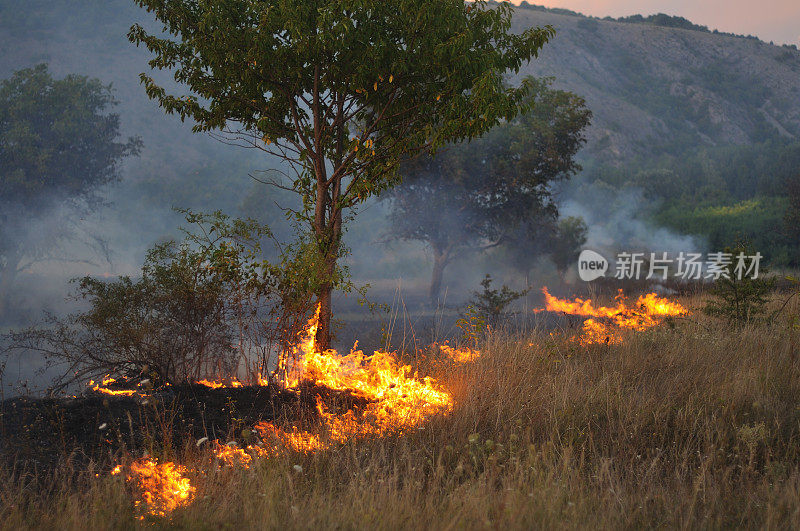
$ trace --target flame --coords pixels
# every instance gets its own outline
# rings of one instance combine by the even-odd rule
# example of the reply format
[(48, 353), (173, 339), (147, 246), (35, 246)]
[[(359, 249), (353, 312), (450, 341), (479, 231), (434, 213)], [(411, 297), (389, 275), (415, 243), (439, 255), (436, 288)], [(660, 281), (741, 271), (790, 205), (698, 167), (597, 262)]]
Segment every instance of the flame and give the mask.
[(590, 344), (620, 344), (622, 341), (622, 337), (619, 331), (614, 329), (608, 325), (590, 318), (585, 321), (582, 326), (582, 332), (578, 340), (581, 345), (586, 346)]
[(299, 429), (294, 427), (288, 432), (281, 428), (269, 422), (264, 421), (256, 424), (254, 428), (265, 442), (270, 445), (266, 447), (262, 446), (257, 448), (256, 452), (261, 456), (279, 453), (283, 448), (300, 453), (308, 453), (319, 450), (325, 447), (319, 436)]
[(288, 383), (288, 387), (295, 387), (303, 380), (337, 390), (347, 390), (356, 395), (371, 400), (365, 411), (365, 418), (380, 427), (381, 432), (393, 429), (402, 429), (417, 425), (432, 415), (449, 411), (452, 407), (452, 398), (448, 393), (437, 388), (435, 381), (428, 377), (420, 379), (416, 373), (412, 374), (410, 366), (400, 364), (391, 353), (377, 350), (369, 357), (354, 347), (348, 355), (341, 356), (334, 350), (321, 351), (316, 347), (315, 339), (320, 310), (318, 305), (315, 315), (310, 319), (306, 330), (295, 353), (296, 363), (291, 369)]
[[(294, 358), (289, 365), (286, 380), (287, 388), (296, 388), (305, 382), (349, 392), (365, 401), (365, 405), (342, 414), (329, 411), (320, 396), (316, 397), (319, 425), (316, 433), (293, 426), (285, 429), (263, 420), (253, 427), (260, 440), (243, 448), (233, 444), (224, 445), (214, 440), (211, 451), (224, 465), (249, 467), (254, 459), (271, 457), (289, 451), (309, 454), (330, 447), (334, 443), (341, 443), (369, 435), (383, 435), (416, 427), (433, 415), (450, 412), (453, 405), (452, 396), (439, 388), (431, 377), (419, 378), (410, 366), (399, 363), (392, 354), (380, 350), (369, 357), (355, 347), (347, 355), (341, 356), (334, 350), (320, 351), (315, 341), (320, 311), (319, 305), (293, 351)], [(165, 516), (175, 509), (191, 503), (196, 490), (183, 475), (184, 469), (170, 462), (159, 464), (151, 460), (143, 460), (132, 465), (129, 480), (137, 485), (142, 499), (136, 502), (137, 507), (143, 504), (150, 515)], [(473, 359), (479, 355), (478, 351), (447, 348), (443, 351), (459, 359)], [(221, 382), (200, 379), (200, 384), (213, 388), (227, 386)], [(241, 382), (234, 381), (228, 386), (241, 387)], [(267, 381), (259, 376), (259, 385), (267, 385)], [(118, 466), (111, 474), (120, 472)]]
[[(377, 350), (371, 357), (354, 347), (347, 355), (341, 356), (334, 350), (321, 351), (317, 347), (315, 338), (319, 320), (320, 306), (309, 321), (294, 352), (294, 361), (290, 365), (286, 382), (288, 388), (297, 388), (303, 381), (337, 390), (344, 390), (369, 401), (359, 412), (351, 409), (342, 414), (332, 413), (326, 407), (321, 398), (317, 397), (317, 410), (321, 424), (318, 434), (293, 426), (287, 430), (266, 421), (257, 423), (254, 428), (262, 440), (259, 445), (250, 445), (245, 449), (214, 446), (215, 455), (227, 464), (249, 465), (252, 457), (268, 457), (287, 451), (309, 453), (329, 448), (332, 443), (341, 443), (369, 435), (380, 435), (417, 426), (434, 414), (449, 412), (452, 408), (452, 397), (446, 392), (438, 389), (434, 380), (427, 377), (420, 379), (410, 366), (399, 363), (391, 353)], [(477, 351), (465, 351), (460, 355), (471, 358), (477, 356)]]
[(252, 460), (252, 456), (248, 454), (245, 450), (235, 445), (221, 445), (218, 441), (214, 441), (212, 449), (215, 456), (228, 466), (233, 467), (238, 465), (241, 466), (248, 466)]
[(618, 344), (622, 342), (622, 330), (642, 331), (660, 324), (667, 316), (678, 316), (688, 314), (688, 310), (679, 303), (662, 298), (654, 293), (640, 296), (633, 305), (629, 305), (621, 290), (616, 297), (616, 306), (595, 306), (592, 300), (577, 298), (571, 301), (551, 296), (546, 287), (542, 289), (546, 302), (546, 308), (534, 310), (535, 312), (548, 311), (588, 317), (583, 323), (581, 336), (576, 340), (583, 345), (603, 343), (608, 344)]
[(467, 363), (476, 360), (480, 355), (480, 351), (466, 347), (454, 348), (446, 344), (442, 344), (438, 346), (442, 352), (449, 356), (451, 360), (457, 363)]
[[(207, 379), (198, 380), (196, 383), (213, 389), (226, 387), (231, 388), (238, 388), (243, 387), (243, 383), (235, 379), (231, 380), (229, 384), (221, 381), (212, 381)], [(260, 376), (259, 379), (260, 382)]]
[(142, 459), (131, 464), (128, 479), (139, 492), (141, 499), (135, 501), (136, 507), (143, 508), (146, 513), (155, 516), (164, 516), (178, 508), (188, 505), (193, 499), (196, 489), (191, 484), (189, 479), (183, 476), (186, 470), (172, 462), (167, 462), (160, 464), (150, 459)]
[(89, 381), (88, 385), (92, 387), (92, 390), (105, 394), (119, 396), (131, 396), (135, 394), (136, 390), (126, 390), (128, 389), (118, 390), (108, 389), (107, 386), (116, 382), (116, 380), (108, 375), (98, 384), (96, 386), (93, 380)]

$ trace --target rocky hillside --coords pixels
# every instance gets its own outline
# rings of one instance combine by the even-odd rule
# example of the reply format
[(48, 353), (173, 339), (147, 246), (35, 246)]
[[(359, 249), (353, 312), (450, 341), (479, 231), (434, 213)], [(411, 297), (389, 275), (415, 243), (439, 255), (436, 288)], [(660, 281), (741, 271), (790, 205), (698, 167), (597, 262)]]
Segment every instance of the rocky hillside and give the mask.
[[(583, 155), (607, 161), (623, 161), (632, 155), (656, 155), (665, 151), (676, 153), (695, 145), (750, 144), (775, 136), (800, 137), (800, 51), (793, 47), (771, 45), (757, 39), (645, 23), (612, 21), (534, 7), (516, 8), (515, 32), (532, 26), (553, 25), (558, 35), (522, 73), (556, 77), (556, 86), (570, 90), (585, 97), (595, 116), (589, 143)], [(666, 23), (675, 22), (691, 27), (688, 21), (666, 17)]]

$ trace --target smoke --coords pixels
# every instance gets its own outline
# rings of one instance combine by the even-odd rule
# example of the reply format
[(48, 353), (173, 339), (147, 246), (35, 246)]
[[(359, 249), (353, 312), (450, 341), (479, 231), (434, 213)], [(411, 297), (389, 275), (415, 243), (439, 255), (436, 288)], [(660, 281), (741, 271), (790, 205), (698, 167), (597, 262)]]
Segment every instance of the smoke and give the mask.
[(589, 182), (585, 179), (579, 177), (560, 193), (560, 216), (574, 216), (583, 217), (589, 228), (585, 248), (595, 250), (608, 257), (614, 257), (618, 252), (669, 253), (671, 257), (680, 252), (703, 252), (708, 245), (704, 240), (695, 236), (682, 235), (663, 227), (658, 227), (650, 218), (660, 204), (656, 201), (646, 199), (643, 189), (634, 187), (615, 188), (601, 181)]

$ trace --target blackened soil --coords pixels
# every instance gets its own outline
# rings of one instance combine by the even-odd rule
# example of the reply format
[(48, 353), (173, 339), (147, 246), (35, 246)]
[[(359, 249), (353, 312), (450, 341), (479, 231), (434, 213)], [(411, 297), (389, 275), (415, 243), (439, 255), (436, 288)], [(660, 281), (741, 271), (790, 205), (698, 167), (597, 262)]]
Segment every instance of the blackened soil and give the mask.
[(321, 399), (329, 411), (342, 412), (366, 405), (367, 400), (351, 394), (312, 384), (304, 384), (296, 390), (282, 390), (267, 386), (212, 389), (206, 386), (185, 384), (131, 396), (109, 395), (93, 391), (75, 397), (42, 399), (23, 397), (3, 401), (0, 407), (0, 464), (37, 470), (46, 470), (54, 467), (67, 456), (76, 464), (92, 462), (110, 465), (123, 453), (141, 454), (145, 450), (153, 452), (194, 446), (197, 440), (206, 437), (223, 441), (241, 440), (242, 430), (260, 421), (271, 421), (284, 426), (309, 426), (318, 421), (316, 402)]

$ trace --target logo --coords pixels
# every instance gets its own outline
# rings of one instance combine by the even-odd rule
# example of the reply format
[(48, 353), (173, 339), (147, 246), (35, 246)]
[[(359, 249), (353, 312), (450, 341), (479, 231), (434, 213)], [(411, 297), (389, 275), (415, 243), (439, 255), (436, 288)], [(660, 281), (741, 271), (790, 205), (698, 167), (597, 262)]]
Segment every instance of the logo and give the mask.
[(588, 249), (582, 251), (579, 256), (578, 263), (578, 271), (580, 279), (588, 282), (604, 276), (609, 267), (609, 263), (603, 256), (596, 252)]

